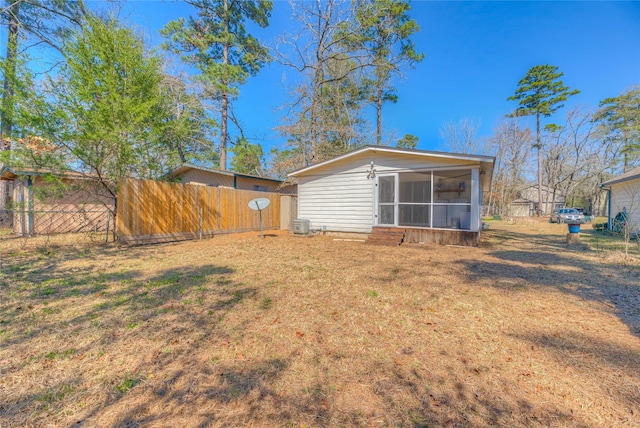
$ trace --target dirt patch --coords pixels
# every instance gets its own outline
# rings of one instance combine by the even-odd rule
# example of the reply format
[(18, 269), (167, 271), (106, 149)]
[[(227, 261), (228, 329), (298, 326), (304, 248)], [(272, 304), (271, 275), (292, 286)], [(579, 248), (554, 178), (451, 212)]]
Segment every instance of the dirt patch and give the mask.
[(427, 246), (378, 247), (325, 236), (301, 239), (279, 231), (261, 239), (258, 233), (220, 236), (209, 240), (129, 248), (67, 238), (48, 242), (7, 240), (0, 243), (0, 425), (19, 426), (405, 426), (640, 426), (640, 264), (635, 246), (627, 258), (620, 251), (620, 242), (593, 236), (586, 226), (579, 246), (565, 246), (566, 225), (550, 225), (541, 221), (494, 222), (478, 248)]

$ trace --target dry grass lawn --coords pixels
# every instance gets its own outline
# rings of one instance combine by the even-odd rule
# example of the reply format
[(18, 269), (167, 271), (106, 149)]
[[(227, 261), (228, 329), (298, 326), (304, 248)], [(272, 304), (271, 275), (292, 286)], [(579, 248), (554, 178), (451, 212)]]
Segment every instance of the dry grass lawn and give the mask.
[(530, 221), (521, 223), (494, 222), (479, 248), (428, 246), (379, 247), (322, 236), (304, 238), (278, 232), (261, 240), (256, 233), (215, 237), (210, 240), (130, 248), (86, 242), (79, 237), (0, 240), (0, 426), (167, 427), (243, 426), (270, 427), (360, 426), (364, 427), (551, 426), (640, 426), (640, 256), (635, 245), (627, 261), (611, 240), (583, 233), (582, 246), (567, 247), (563, 242), (567, 226)]

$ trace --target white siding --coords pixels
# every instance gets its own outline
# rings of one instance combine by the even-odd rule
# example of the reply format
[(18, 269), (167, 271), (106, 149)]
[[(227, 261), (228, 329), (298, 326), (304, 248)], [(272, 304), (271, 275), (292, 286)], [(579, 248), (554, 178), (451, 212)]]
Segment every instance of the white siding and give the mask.
[(451, 168), (477, 166), (478, 162), (441, 158), (434, 158), (430, 159), (424, 158), (416, 158), (415, 156), (396, 154), (385, 154), (383, 155), (369, 156), (366, 164), (369, 168), (370, 161), (374, 161), (377, 174), (388, 172), (396, 172), (437, 169), (447, 169)]
[[(370, 233), (374, 219), (374, 180), (368, 177), (372, 160), (376, 174), (405, 171), (478, 167), (479, 162), (437, 158), (430, 159), (402, 154), (376, 153), (363, 153), (363, 156), (354, 156), (302, 174), (298, 176), (298, 218), (311, 220), (311, 229), (321, 229), (324, 225), (328, 231), (355, 232)], [(475, 182), (476, 187), (478, 178), (476, 175)], [(472, 229), (477, 229), (475, 223)]]
[(609, 213), (611, 220), (626, 207), (629, 219), (633, 232), (640, 232), (640, 179), (637, 179), (611, 185), (611, 212)]
[(307, 175), (299, 178), (298, 195), (298, 218), (311, 220), (311, 229), (321, 229), (324, 225), (328, 231), (353, 232), (370, 233), (373, 220), (373, 180), (367, 178), (368, 164), (359, 159), (349, 160), (322, 171), (322, 175)]

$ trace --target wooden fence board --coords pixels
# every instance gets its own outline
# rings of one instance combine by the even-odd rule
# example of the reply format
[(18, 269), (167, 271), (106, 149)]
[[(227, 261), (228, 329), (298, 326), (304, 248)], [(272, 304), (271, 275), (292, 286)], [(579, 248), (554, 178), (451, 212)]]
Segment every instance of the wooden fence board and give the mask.
[(248, 208), (248, 201), (257, 198), (268, 198), (271, 202), (269, 207), (263, 211), (263, 230), (280, 229), (280, 194), (274, 193), (260, 192), (211, 187), (158, 182), (147, 180), (124, 179), (120, 187), (116, 224), (118, 237), (124, 243), (141, 244), (145, 243), (166, 242), (212, 236), (217, 234), (260, 230), (259, 213)]

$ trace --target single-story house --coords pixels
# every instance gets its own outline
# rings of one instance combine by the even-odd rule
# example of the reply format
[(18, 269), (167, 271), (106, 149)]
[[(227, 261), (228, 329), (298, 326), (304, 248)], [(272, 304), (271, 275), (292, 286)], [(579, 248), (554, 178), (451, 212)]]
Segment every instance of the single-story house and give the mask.
[(116, 203), (89, 177), (82, 174), (71, 172), (56, 173), (48, 170), (5, 166), (0, 169), (0, 180), (9, 183), (10, 200), (7, 208), (11, 215), (11, 226), (15, 234), (23, 235), (104, 231), (113, 226), (112, 214)]
[(169, 178), (178, 180), (184, 184), (188, 184), (205, 185), (215, 187), (223, 187), (241, 190), (261, 191), (288, 194), (296, 194), (297, 190), (295, 185), (285, 185), (283, 181), (275, 178), (258, 176), (239, 173), (231, 171), (225, 171), (201, 167), (190, 164), (184, 164), (166, 175)]
[[(509, 204), (509, 215), (514, 216), (534, 216), (537, 214), (538, 202), (538, 184), (525, 187), (518, 192), (514, 201)], [(543, 185), (542, 188), (542, 212), (550, 215), (553, 211), (564, 207), (566, 203), (566, 196), (558, 190), (555, 190)]]
[(600, 187), (608, 192), (609, 196), (608, 201), (608, 220), (609, 230), (613, 225), (613, 221), (618, 214), (622, 212), (626, 212), (627, 218), (627, 224), (629, 225), (631, 233), (636, 234), (640, 234), (640, 167), (637, 167), (608, 181), (602, 183)]
[(481, 208), (483, 192), (489, 191), (495, 157), (396, 148), (380, 146), (365, 146), (332, 159), (294, 171), (288, 175), (298, 181), (298, 219), (309, 221), (310, 229), (331, 232), (343, 232), (370, 234), (377, 228), (402, 230), (404, 234), (404, 242), (478, 245), (481, 231)]

